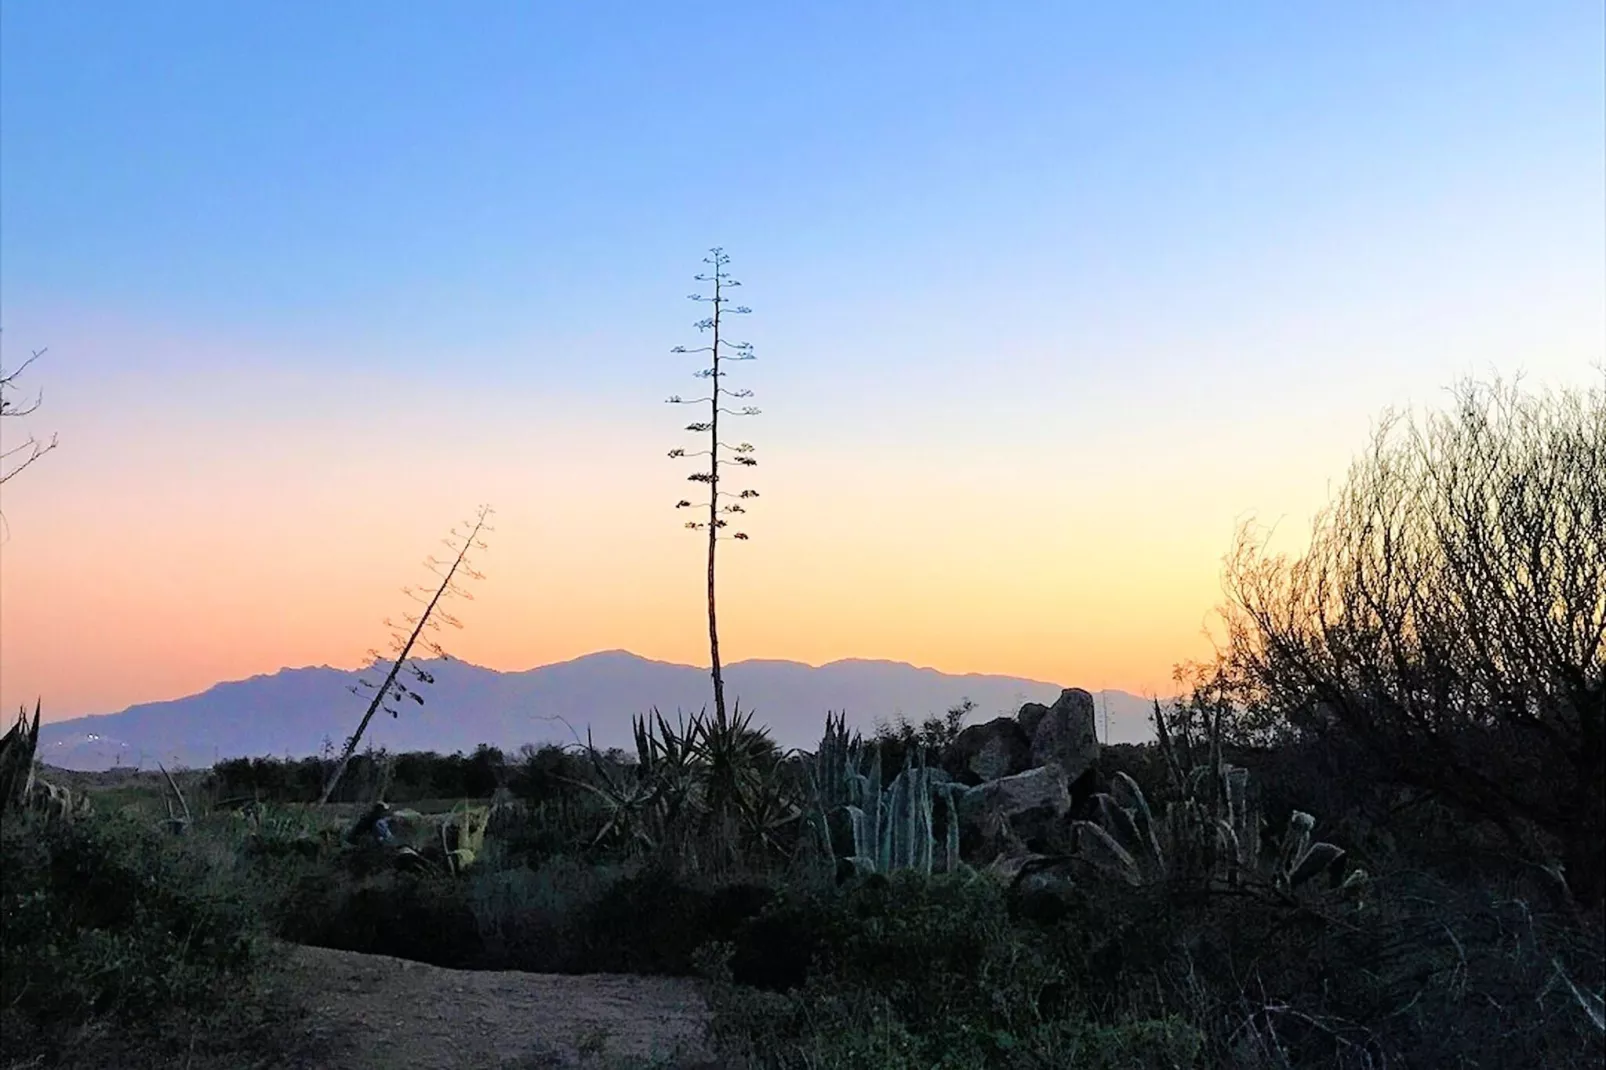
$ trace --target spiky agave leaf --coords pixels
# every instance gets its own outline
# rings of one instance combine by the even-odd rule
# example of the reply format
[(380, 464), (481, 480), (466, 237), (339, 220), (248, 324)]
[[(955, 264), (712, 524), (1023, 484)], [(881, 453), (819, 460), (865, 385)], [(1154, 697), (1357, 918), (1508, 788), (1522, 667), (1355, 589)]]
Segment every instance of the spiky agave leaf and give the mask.
[(20, 807), (29, 794), (33, 779), (33, 772), (40, 722), (41, 701), (37, 700), (31, 724), (24, 707), (20, 708), (17, 720), (0, 740), (0, 814), (10, 807)]
[(1139, 785), (1126, 772), (1118, 771), (1111, 778), (1111, 796), (1121, 807), (1130, 811), (1138, 834), (1144, 845), (1144, 850), (1152, 856), (1152, 863), (1157, 873), (1164, 871), (1166, 864), (1165, 852), (1161, 848), (1152, 811)]
[(1113, 797), (1105, 793), (1098, 793), (1092, 798), (1097, 809), (1097, 821), (1123, 848), (1127, 853), (1135, 858), (1147, 854), (1147, 845), (1131, 813), (1117, 803)]
[(1555, 972), (1565, 984), (1574, 998), (1591, 1022), (1599, 1032), (1606, 1033), (1606, 1000), (1579, 987), (1568, 974), (1559, 958), (1553, 958)]
[(1144, 876), (1134, 857), (1100, 825), (1091, 821), (1074, 821), (1072, 826), (1077, 842), (1077, 853), (1105, 871), (1121, 878), (1134, 887), (1144, 884)]
[(1166, 872), (1172, 877), (1194, 880), (1214, 875), (1222, 848), (1222, 839), (1217, 819), (1211, 817), (1207, 806), (1198, 799), (1191, 798), (1174, 804), (1167, 808), (1164, 821), (1170, 864)]
[(1280, 872), (1289, 873), (1305, 853), (1315, 821), (1313, 816), (1305, 812), (1295, 810), (1291, 815), (1283, 837), (1278, 860), (1278, 868)]
[(946, 872), (957, 872), (962, 864), (960, 857), (960, 821), (958, 807), (958, 798), (963, 789), (963, 785), (950, 782), (941, 786), (937, 792), (944, 804), (945, 827), (944, 862)]
[(1319, 842), (1310, 845), (1287, 875), (1287, 882), (1290, 889), (1297, 888), (1320, 873), (1326, 872), (1329, 876), (1329, 887), (1338, 887), (1342, 880), (1347, 861), (1347, 852), (1331, 843)]
[(1237, 867), (1251, 870), (1258, 859), (1260, 826), (1259, 812), (1250, 798), (1248, 785), (1249, 773), (1246, 768), (1235, 766), (1226, 766), (1223, 771), (1226, 782), (1226, 795), (1228, 806), (1228, 819), (1233, 835), (1233, 854)]

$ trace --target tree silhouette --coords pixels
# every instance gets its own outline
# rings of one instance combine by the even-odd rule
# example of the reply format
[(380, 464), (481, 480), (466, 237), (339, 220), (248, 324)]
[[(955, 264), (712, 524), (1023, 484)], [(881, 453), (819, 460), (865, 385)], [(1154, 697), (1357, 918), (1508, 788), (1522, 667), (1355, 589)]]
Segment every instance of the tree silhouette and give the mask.
[[(30, 433), (22, 443), (8, 447), (0, 442), (0, 484), (5, 483), (57, 446), (57, 438), (53, 434), (48, 444), (38, 441)], [(42, 392), (31, 404), (21, 407), (11, 398), (6, 397), (7, 391), (16, 391), (16, 380), (31, 364), (47, 351), (42, 349), (34, 352), (13, 371), (7, 373), (0, 367), (0, 417), (12, 418), (25, 416), (37, 410), (42, 402)], [(20, 454), (27, 454), (19, 460), (12, 460)]]
[(1566, 881), (1580, 902), (1599, 905), (1606, 890), (1606, 499), (1606, 389), (1535, 395), (1467, 383), (1457, 389), (1454, 411), (1434, 414), (1424, 424), (1387, 417), (1330, 507), (1317, 520), (1310, 548), (1301, 558), (1269, 557), (1245, 534), (1228, 564), (1230, 654), (1256, 700), (1324, 739), (1357, 744), (1389, 779), (1432, 793), (1499, 827), (1526, 849), (1539, 833), (1541, 861), (1560, 853)]

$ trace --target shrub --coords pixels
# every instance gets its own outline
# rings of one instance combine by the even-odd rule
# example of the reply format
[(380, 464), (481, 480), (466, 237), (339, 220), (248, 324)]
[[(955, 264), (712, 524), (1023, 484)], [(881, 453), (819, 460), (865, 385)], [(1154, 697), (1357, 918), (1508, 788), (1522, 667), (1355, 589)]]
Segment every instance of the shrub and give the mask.
[(5, 1009), (6, 1051), (60, 1049), (69, 1030), (96, 1021), (139, 1032), (176, 1017), (204, 1015), (249, 1002), (262, 961), (262, 929), (239, 887), (213, 871), (183, 843), (121, 816), (103, 816), (67, 823), (9, 814), (0, 831), (0, 1002)]
[(1245, 533), (1228, 562), (1226, 615), (1232, 668), (1253, 706), (1367, 755), (1371, 768), (1353, 771), (1433, 793), (1473, 818), (1489, 821), (1535, 862), (1558, 860), (1579, 906), (1599, 912), (1606, 894), (1606, 543), (1606, 390), (1565, 390), (1550, 396), (1464, 383), (1457, 392), (1456, 410), (1418, 422), (1386, 417), (1331, 505), (1316, 520), (1309, 551), (1296, 558), (1269, 555)]

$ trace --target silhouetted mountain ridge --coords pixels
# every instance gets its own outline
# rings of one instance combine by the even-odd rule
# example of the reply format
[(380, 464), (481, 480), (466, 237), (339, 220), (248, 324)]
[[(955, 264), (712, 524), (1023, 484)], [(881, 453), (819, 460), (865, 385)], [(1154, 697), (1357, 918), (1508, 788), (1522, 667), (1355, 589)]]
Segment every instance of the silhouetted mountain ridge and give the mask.
[[(455, 660), (419, 661), (436, 683), (417, 686), (426, 702), (394, 704), (401, 717), (376, 714), (363, 741), (394, 750), (469, 751), (483, 742), (511, 750), (521, 745), (584, 740), (589, 728), (598, 747), (631, 746), (631, 715), (657, 709), (671, 718), (712, 705), (707, 668), (651, 660), (623, 650), (609, 650), (523, 671), (502, 672)], [(386, 661), (359, 671), (312, 665), (220, 683), (189, 697), (132, 706), (120, 712), (45, 724), (41, 727), (40, 758), (51, 765), (93, 771), (117, 766), (208, 765), (219, 759), (244, 756), (306, 756), (338, 744), (355, 728), (373, 692), (350, 692), (360, 678), (377, 683), (390, 666)], [(1059, 684), (990, 674), (951, 674), (888, 660), (842, 659), (818, 667), (781, 659), (756, 659), (730, 664), (725, 671), (727, 700), (749, 711), (783, 747), (815, 747), (828, 710), (845, 712), (849, 725), (870, 732), (877, 721), (905, 717), (916, 723), (968, 697), (977, 705), (967, 724), (1014, 712), (1026, 701), (1052, 702), (1062, 689)], [(1102, 723), (1107, 708), (1112, 742), (1134, 742), (1149, 739), (1148, 699), (1113, 690), (1095, 693)]]

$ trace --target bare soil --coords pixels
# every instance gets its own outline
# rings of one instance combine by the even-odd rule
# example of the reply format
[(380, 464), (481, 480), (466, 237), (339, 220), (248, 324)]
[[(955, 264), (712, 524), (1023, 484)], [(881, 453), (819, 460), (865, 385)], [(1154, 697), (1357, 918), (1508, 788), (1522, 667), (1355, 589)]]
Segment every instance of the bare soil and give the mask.
[(694, 980), (615, 975), (568, 975), (452, 970), (386, 956), (286, 945), (282, 983), (306, 1012), (304, 1041), (319, 1052), (318, 1070), (531, 1070), (562, 1067), (716, 1067), (702, 1041), (709, 1012)]

